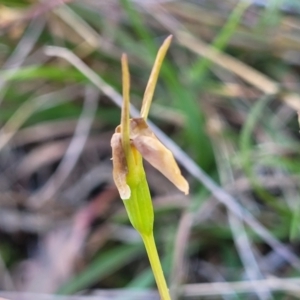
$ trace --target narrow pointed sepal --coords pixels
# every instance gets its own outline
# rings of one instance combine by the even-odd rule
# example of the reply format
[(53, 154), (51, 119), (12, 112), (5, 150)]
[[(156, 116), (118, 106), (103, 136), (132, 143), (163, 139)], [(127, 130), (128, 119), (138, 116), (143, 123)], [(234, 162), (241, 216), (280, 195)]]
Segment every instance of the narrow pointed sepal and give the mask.
[(131, 119), (130, 126), (130, 138), (132, 143), (141, 154), (143, 158), (147, 160), (150, 164), (158, 170), (166, 177), (180, 190), (186, 194), (190, 193), (189, 192), (189, 184), (181, 174), (181, 172), (177, 164), (171, 151), (164, 146), (157, 138), (148, 126), (143, 118), (137, 118)]
[(131, 194), (131, 190), (126, 181), (127, 169), (126, 159), (122, 145), (121, 138), (121, 133), (117, 132), (113, 134), (111, 141), (112, 152), (113, 170), (113, 178), (119, 192), (120, 196), (122, 200), (126, 200), (130, 198)]

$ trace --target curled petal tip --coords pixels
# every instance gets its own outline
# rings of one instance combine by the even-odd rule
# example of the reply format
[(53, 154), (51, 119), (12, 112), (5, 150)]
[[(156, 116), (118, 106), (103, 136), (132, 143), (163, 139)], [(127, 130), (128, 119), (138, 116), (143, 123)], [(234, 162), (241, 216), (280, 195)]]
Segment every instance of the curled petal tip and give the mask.
[(129, 199), (131, 195), (131, 191), (129, 186), (127, 185), (125, 186), (124, 186), (122, 190), (120, 188), (119, 190), (120, 198), (123, 200), (127, 200)]
[(189, 184), (186, 180), (181, 174), (177, 174), (176, 179), (173, 179), (173, 182), (176, 187), (186, 195), (190, 194), (189, 193)]

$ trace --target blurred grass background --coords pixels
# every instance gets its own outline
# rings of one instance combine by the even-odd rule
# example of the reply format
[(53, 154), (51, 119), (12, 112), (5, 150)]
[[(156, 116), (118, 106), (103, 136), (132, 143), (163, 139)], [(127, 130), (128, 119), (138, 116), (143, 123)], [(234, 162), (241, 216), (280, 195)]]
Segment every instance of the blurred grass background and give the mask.
[[(173, 34), (173, 41), (162, 69), (150, 114), (151, 121), (157, 126), (156, 133), (173, 151), (191, 188), (189, 197), (182, 196), (162, 175), (145, 163), (148, 178), (156, 212), (155, 233), (163, 265), (174, 299), (300, 299), (300, 212), (299, 199), (300, 147), (297, 114), (300, 109), (299, 83), (300, 69), (300, 4), (299, 0), (233, 1), (202, 0), (197, 1), (63, 0), (58, 1), (2, 0), (0, 4), (0, 123), (0, 287), (2, 296), (11, 299), (158, 299), (152, 274), (140, 238), (130, 225), (112, 180), (110, 138), (119, 122), (121, 82), (120, 58), (122, 53), (128, 53), (131, 75), (131, 101), (138, 110), (158, 47), (169, 34)], [(78, 295), (66, 298), (58, 295)]]

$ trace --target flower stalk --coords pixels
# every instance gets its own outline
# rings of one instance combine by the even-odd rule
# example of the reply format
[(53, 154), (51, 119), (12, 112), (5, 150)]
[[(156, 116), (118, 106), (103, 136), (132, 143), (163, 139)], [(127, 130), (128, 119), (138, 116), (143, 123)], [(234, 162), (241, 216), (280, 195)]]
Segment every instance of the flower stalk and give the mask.
[(164, 275), (160, 261), (155, 242), (153, 232), (149, 235), (142, 235), (142, 237), (147, 253), (150, 263), (155, 279), (159, 292), (161, 299), (166, 300), (172, 299), (170, 297), (169, 291)]
[(172, 36), (169, 36), (164, 42), (158, 52), (144, 95), (141, 111), (141, 118), (130, 119), (129, 111), (130, 101), (130, 78), (127, 57), (124, 53), (121, 60), (122, 66), (123, 102), (121, 117), (121, 123), (116, 129), (112, 137), (111, 141), (113, 165), (113, 177), (121, 198), (123, 201), (130, 221), (134, 228), (138, 231), (141, 236), (145, 246), (158, 288), (162, 300), (171, 300), (159, 258), (153, 234), (154, 214), (152, 201), (146, 176), (143, 166), (143, 158), (162, 173), (182, 191), (187, 195), (189, 188), (188, 183), (181, 174), (180, 170), (172, 154), (156, 137), (146, 123), (159, 73), (162, 63), (171, 42)]

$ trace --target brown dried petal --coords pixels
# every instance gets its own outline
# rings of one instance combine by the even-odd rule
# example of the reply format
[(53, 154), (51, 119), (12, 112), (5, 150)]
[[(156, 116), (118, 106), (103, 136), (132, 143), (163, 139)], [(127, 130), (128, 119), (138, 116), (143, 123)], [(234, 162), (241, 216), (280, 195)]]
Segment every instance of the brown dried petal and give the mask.
[(189, 192), (189, 187), (188, 183), (182, 175), (178, 166), (171, 151), (164, 146), (157, 138), (153, 133), (143, 118), (136, 118), (131, 120), (130, 137), (134, 146), (149, 163), (158, 170), (166, 177), (180, 190), (186, 194)]
[(111, 140), (112, 153), (113, 169), (113, 178), (119, 192), (121, 199), (125, 200), (130, 198), (131, 192), (130, 187), (127, 185), (126, 180), (127, 168), (126, 161), (121, 141), (121, 134), (119, 133), (114, 133)]

